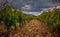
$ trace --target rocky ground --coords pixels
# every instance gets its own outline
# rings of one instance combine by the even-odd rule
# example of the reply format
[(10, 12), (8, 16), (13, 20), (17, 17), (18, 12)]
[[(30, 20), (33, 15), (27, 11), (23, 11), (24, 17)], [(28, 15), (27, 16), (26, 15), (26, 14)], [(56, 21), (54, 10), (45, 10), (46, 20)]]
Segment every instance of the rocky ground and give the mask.
[[(60, 37), (60, 35), (56, 32), (55, 32), (53, 27), (49, 26), (45, 23), (43, 23), (43, 22), (36, 19), (31, 20), (30, 22), (26, 22), (25, 20), (25, 24), (23, 21), (23, 24), (21, 24), (17, 23), (15, 27), (13, 26), (11, 26), (8, 30), (4, 29), (4, 24), (1, 23), (0, 28), (0, 37)], [(19, 26), (22, 25), (24, 26)], [(10, 30), (12, 31), (9, 31)]]

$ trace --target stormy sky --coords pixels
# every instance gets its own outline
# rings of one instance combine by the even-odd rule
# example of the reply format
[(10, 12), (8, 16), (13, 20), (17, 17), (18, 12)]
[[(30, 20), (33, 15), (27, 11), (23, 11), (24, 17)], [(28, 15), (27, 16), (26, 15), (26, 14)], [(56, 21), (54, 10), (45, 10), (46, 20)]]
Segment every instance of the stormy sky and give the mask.
[(43, 9), (43, 8), (47, 8), (52, 7), (56, 4), (54, 3), (57, 3), (57, 0), (8, 0), (8, 1), (14, 8), (21, 9), (25, 11), (39, 11)]
[[(59, 2), (57, 0), (8, 0), (8, 3), (11, 5), (15, 8), (19, 9), (21, 8), (27, 6), (28, 8), (30, 8), (29, 10), (31, 10), (32, 7), (32, 10), (34, 10), (34, 9), (36, 10), (37, 9), (39, 10), (40, 8), (49, 8), (49, 7), (53, 7), (55, 5), (55, 3)], [(0, 0), (0, 6), (3, 5), (3, 3), (5, 3), (5, 0)], [(28, 6), (29, 6), (29, 7)], [(30, 8), (31, 7), (31, 8)]]
[[(30, 12), (39, 12), (43, 10), (44, 9), (53, 7), (57, 4), (55, 3), (58, 3), (58, 0), (8, 0), (8, 3), (12, 6), (17, 9), (20, 9), (24, 11)], [(6, 0), (0, 0), (0, 8), (1, 6), (4, 2), (2, 2)], [(35, 13), (33, 13), (33, 14), (34, 14)]]

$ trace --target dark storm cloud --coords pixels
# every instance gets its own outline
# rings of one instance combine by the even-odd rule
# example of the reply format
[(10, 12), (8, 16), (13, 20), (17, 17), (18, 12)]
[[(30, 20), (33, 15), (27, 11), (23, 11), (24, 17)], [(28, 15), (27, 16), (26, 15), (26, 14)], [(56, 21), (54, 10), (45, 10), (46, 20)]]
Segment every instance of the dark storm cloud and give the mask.
[[(52, 4), (58, 2), (58, 0), (8, 0), (8, 2), (16, 8), (19, 8), (27, 4), (30, 4), (31, 6), (36, 8), (37, 7), (39, 8), (42, 7), (40, 8), (44, 7), (42, 8), (46, 7), (50, 7), (54, 5)], [(0, 7), (5, 1), (7, 0), (0, 0)]]
[(14, 7), (19, 7), (23, 6), (27, 4), (30, 4), (31, 6), (36, 8), (37, 7), (49, 7), (53, 6), (53, 1), (55, 4), (56, 0), (9, 0), (10, 3), (13, 4)]

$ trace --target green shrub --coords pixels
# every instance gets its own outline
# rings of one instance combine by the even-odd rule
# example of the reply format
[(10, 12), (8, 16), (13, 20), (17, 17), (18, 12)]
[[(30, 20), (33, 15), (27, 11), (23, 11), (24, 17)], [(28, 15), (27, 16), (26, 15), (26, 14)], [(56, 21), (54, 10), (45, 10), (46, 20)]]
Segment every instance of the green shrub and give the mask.
[(21, 13), (19, 17), (19, 18), (20, 21), (18, 22), (29, 21), (34, 17), (32, 15), (28, 15)]
[(43, 20), (41, 21), (45, 22), (50, 25), (54, 27), (54, 29), (55, 27), (57, 31), (59, 27), (60, 29), (60, 11), (58, 9), (54, 9), (52, 12), (48, 11), (50, 12), (45, 12), (38, 16), (38, 19)]
[[(4, 9), (0, 10), (0, 20), (4, 20), (3, 21), (5, 24), (6, 29), (7, 28), (12, 25), (15, 26), (16, 23), (19, 22), (21, 23), (26, 21), (30, 21), (32, 18), (33, 17), (29, 15), (29, 16), (21, 12), (21, 10), (19, 11), (12, 8), (12, 7), (9, 6)], [(11, 10), (13, 9), (13, 11)]]

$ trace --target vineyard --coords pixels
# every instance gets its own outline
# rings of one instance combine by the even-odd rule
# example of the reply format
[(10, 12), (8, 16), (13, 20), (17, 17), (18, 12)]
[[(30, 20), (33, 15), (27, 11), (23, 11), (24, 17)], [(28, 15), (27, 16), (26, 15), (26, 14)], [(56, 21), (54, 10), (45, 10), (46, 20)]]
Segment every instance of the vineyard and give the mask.
[(38, 16), (38, 19), (42, 20), (42, 21), (47, 23), (49, 25), (54, 27), (55, 29), (56, 27), (56, 31), (59, 31), (60, 29), (60, 11), (58, 9), (54, 9), (51, 13), (51, 11), (42, 13), (42, 14)]
[(30, 16), (28, 16), (25, 14), (24, 14), (20, 11), (14, 9), (10, 7), (6, 7), (5, 9), (0, 10), (0, 21), (3, 21), (5, 24), (6, 28), (9, 26), (13, 25), (14, 27), (16, 23), (21, 22), (19, 23), (26, 21), (28, 21), (32, 19), (32, 18), (31, 14)]
[[(42, 21), (43, 23), (42, 24), (45, 23), (47, 23), (48, 26), (52, 26), (55, 30), (56, 31), (60, 31), (60, 11), (57, 9), (55, 9), (51, 12), (52, 11), (44, 12), (40, 15), (38, 16), (28, 15), (21, 12), (23, 11), (14, 9), (13, 8), (9, 6), (5, 8), (0, 10), (0, 22), (2, 22), (3, 21), (6, 29), (9, 29), (10, 26), (16, 26), (16, 23), (19, 23), (19, 27), (20, 25), (24, 25), (24, 27), (26, 26), (24, 24), (26, 23), (26, 20), (28, 24), (32, 19), (33, 21), (33, 22), (32, 21), (29, 25), (31, 24), (32, 25), (31, 23), (35, 22), (37, 23), (38, 22), (40, 23), (37, 24), (41, 24), (40, 22), (39, 21)], [(34, 19), (35, 19), (35, 21), (33, 20)], [(36, 20), (38, 20), (40, 20), (38, 21)], [(41, 25), (39, 25), (39, 26), (40, 26)], [(37, 28), (38, 28), (38, 27), (37, 26)]]

